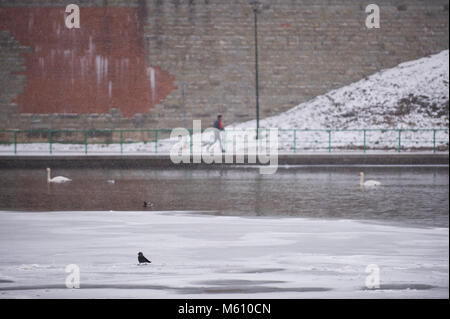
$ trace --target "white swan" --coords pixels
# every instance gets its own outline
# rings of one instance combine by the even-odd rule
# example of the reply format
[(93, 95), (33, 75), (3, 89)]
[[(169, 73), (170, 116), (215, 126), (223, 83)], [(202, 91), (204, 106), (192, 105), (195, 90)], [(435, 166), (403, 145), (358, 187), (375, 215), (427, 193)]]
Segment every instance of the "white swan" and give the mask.
[(64, 183), (72, 181), (72, 180), (66, 177), (60, 176), (52, 178), (51, 177), (51, 169), (49, 168), (47, 168), (47, 182), (50, 183)]
[(365, 176), (363, 172), (361, 172), (360, 175), (360, 186), (363, 187), (376, 187), (381, 185), (382, 184), (378, 181), (373, 180), (365, 181)]

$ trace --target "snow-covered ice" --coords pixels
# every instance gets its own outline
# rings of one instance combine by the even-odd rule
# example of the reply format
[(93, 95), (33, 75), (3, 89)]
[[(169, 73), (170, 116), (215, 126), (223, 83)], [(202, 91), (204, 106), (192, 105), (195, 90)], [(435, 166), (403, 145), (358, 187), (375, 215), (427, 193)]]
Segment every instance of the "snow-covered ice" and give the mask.
[[(195, 212), (0, 212), (0, 298), (248, 298), (449, 298), (449, 228), (417, 228), (405, 226), (344, 220), (289, 218), (254, 218), (207, 216)], [(73, 263), (80, 267), (81, 289), (65, 289), (65, 266)], [(381, 290), (365, 290), (366, 266), (376, 264), (380, 269)], [(137, 266), (137, 254), (140, 250), (154, 263), (146, 266)]]

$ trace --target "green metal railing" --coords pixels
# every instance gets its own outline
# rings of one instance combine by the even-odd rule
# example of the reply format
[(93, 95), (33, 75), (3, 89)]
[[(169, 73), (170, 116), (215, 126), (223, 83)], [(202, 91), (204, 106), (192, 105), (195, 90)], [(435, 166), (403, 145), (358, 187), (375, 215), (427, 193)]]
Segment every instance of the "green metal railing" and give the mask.
[[(415, 149), (428, 150), (435, 152), (442, 150), (448, 151), (449, 146), (448, 129), (357, 129), (349, 130), (327, 129), (278, 129), (279, 149), (284, 151), (288, 150), (295, 154), (302, 150), (317, 149), (329, 152), (336, 150), (359, 150), (365, 153), (369, 150), (394, 150), (398, 152)], [(48, 153), (52, 155), (55, 151), (55, 145), (74, 145), (80, 147), (76, 151), (88, 154), (90, 146), (97, 145), (106, 151), (123, 154), (131, 153), (125, 149), (127, 145), (141, 143), (150, 147), (143, 148), (143, 152), (156, 154), (167, 152), (163, 147), (163, 151), (159, 150), (169, 138), (171, 129), (143, 129), (139, 130), (0, 130), (0, 152), (11, 152), (11, 145), (14, 155), (19, 153), (18, 146), (30, 145), (24, 148), (23, 152), (45, 152), (43, 145), (48, 144)], [(233, 130), (227, 129), (224, 134), (224, 143), (227, 144), (227, 132), (232, 134)], [(268, 129), (260, 129), (259, 134), (264, 137)], [(342, 139), (341, 135), (347, 135), (347, 139)], [(37, 148), (31, 145), (39, 145)], [(189, 130), (192, 136), (193, 131)], [(376, 137), (374, 141), (370, 139)]]
[[(291, 130), (280, 129), (281, 132), (293, 132), (293, 152), (297, 154), (298, 146), (297, 148), (298, 133), (309, 133), (320, 132), (324, 133), (326, 140), (315, 140), (312, 142), (319, 144), (326, 144), (326, 147), (322, 147), (322, 150), (326, 148), (329, 153), (331, 153), (335, 145), (344, 142), (354, 142), (352, 141), (333, 140), (333, 136), (337, 133), (360, 133), (362, 142), (360, 146), (361, 150), (365, 153), (370, 149), (394, 149), (400, 153), (404, 149), (429, 149), (436, 153), (439, 149), (448, 150), (449, 142), (448, 135), (449, 129), (328, 129), (324, 130), (318, 129), (289, 129)], [(374, 143), (369, 143), (368, 138), (372, 133), (379, 133), (384, 134), (391, 133), (392, 138), (395, 134), (396, 139), (382, 140), (384, 142), (390, 144), (389, 146), (379, 147), (373, 145)], [(408, 133), (428, 135), (428, 138), (422, 138), (414, 140), (403, 138)], [(413, 146), (407, 147), (413, 141), (420, 142), (420, 146), (416, 147)], [(445, 136), (445, 140), (442, 136), (439, 140), (437, 136), (438, 132)], [(346, 146), (342, 146), (343, 149), (353, 146), (348, 144)], [(379, 140), (375, 144), (379, 144)], [(429, 146), (424, 146), (425, 144)]]

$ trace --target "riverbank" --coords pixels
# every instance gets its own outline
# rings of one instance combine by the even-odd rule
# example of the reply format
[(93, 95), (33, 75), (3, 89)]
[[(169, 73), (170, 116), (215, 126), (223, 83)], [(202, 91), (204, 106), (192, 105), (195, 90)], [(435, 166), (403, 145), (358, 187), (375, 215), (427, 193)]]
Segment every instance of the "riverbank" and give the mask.
[[(191, 156), (190, 164), (176, 164), (172, 162), (169, 155), (102, 155), (36, 155), (32, 156), (28, 155), (4, 155), (0, 156), (0, 169), (11, 168), (43, 168), (47, 167), (58, 168), (150, 168), (154, 167), (175, 168), (222, 168), (238, 165), (257, 165), (261, 164), (257, 158), (257, 163), (249, 164), (246, 156), (243, 164), (238, 163), (235, 157), (231, 164), (225, 164), (225, 157), (222, 158), (222, 164), (207, 164), (203, 162), (195, 165)], [(449, 153), (438, 153), (434, 154), (426, 153), (371, 153), (373, 154), (337, 153), (333, 154), (327, 153), (316, 154), (311, 153), (307, 154), (284, 154), (278, 155), (278, 165), (395, 165), (449, 165)]]

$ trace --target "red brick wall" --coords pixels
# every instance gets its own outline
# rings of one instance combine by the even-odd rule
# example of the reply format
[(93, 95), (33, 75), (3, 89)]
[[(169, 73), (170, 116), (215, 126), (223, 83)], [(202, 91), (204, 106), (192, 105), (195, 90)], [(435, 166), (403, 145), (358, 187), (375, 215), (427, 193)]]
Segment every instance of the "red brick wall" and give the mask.
[(25, 67), (26, 83), (23, 93), (17, 96), (18, 109), (21, 114), (28, 113), (34, 114), (67, 113), (79, 114), (108, 113), (112, 107), (118, 109), (124, 117), (131, 117), (135, 114), (148, 114), (151, 108), (162, 100), (174, 89), (174, 77), (160, 68), (148, 65), (143, 25), (144, 21), (139, 15), (139, 8), (123, 7), (80, 7), (81, 29), (68, 29), (65, 25), (65, 7), (35, 7), (19, 8), (0, 8), (0, 30), (6, 30), (21, 44), (30, 47), (30, 51), (25, 54)]

